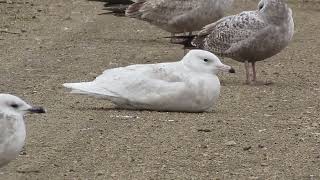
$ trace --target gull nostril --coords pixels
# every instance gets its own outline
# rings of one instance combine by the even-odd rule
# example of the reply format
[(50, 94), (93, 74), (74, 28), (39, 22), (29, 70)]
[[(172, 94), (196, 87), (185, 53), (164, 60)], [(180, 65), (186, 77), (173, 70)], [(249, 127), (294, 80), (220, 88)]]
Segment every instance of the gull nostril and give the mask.
[(231, 68), (229, 71), (229, 73), (235, 73), (235, 69)]

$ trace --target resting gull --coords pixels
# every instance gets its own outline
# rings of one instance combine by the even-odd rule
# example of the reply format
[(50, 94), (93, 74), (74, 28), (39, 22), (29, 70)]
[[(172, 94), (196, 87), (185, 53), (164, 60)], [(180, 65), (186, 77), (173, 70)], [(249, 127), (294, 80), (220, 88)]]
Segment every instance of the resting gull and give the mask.
[(89, 95), (110, 100), (120, 108), (129, 109), (139, 109), (163, 111), (201, 112), (209, 110), (216, 103), (220, 93), (220, 83), (216, 74), (221, 71), (234, 73), (234, 69), (227, 65), (222, 64), (217, 56), (207, 51), (201, 50), (191, 50), (185, 55), (181, 61), (168, 63), (134, 65), (107, 70), (101, 75), (91, 82), (72, 83), (66, 83), (62, 85), (73, 90), (70, 93), (75, 93)]
[[(185, 46), (192, 45), (198, 48), (210, 51), (218, 55), (229, 57), (240, 62), (244, 62), (246, 71), (246, 81), (248, 84), (252, 83), (256, 84), (256, 74), (255, 63), (275, 55), (284, 49), (292, 39), (294, 32), (294, 24), (292, 16), (292, 11), (283, 0), (261, 0), (256, 11), (246, 11), (236, 15), (225, 17), (216, 22), (206, 26), (195, 36), (176, 37), (176, 43), (183, 43)], [(252, 69), (252, 76), (250, 72), (250, 67), (249, 63), (251, 63)]]
[(23, 147), (26, 136), (25, 124), (22, 116), (26, 113), (43, 113), (46, 111), (40, 107), (33, 107), (29, 105), (18, 97), (8, 94), (0, 94), (0, 167), (5, 165), (18, 156)]

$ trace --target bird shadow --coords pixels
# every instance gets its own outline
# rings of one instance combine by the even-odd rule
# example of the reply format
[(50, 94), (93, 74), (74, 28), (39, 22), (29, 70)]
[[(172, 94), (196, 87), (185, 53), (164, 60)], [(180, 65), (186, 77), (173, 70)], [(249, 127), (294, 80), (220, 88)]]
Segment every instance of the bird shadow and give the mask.
[(144, 111), (142, 110), (138, 110), (130, 109), (115, 107), (73, 107), (73, 109), (76, 109), (80, 111), (92, 110), (95, 111)]
[(255, 83), (251, 83), (249, 84), (242, 80), (232, 80), (228, 79), (230, 80), (222, 79), (224, 80), (220, 80), (221, 87), (222, 86), (226, 86), (224, 87), (233, 86), (239, 86), (256, 87), (264, 87), (277, 86), (281, 85), (281, 83), (272, 81), (256, 81)]
[(164, 40), (160, 38), (152, 39), (129, 39), (113, 38), (105, 38), (102, 40), (109, 42), (120, 42), (133, 43), (137, 43), (146, 44), (144, 43), (151, 44), (167, 44), (167, 41)]
[(213, 113), (217, 112), (213, 110), (212, 111), (196, 112), (190, 112), (168, 111), (151, 110), (145, 109), (132, 109), (116, 107), (73, 107), (71, 108), (76, 109), (80, 111), (85, 111), (89, 110), (96, 111), (122, 111), (139, 112), (151, 112), (168, 113), (177, 113), (190, 114), (194, 114), (196, 113), (201, 114)]

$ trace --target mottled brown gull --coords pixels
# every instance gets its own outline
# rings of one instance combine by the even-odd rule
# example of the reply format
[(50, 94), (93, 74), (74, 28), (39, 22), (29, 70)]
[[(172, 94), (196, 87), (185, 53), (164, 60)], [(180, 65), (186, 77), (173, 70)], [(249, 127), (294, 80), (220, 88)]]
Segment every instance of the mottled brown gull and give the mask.
[(25, 140), (26, 134), (25, 123), (24, 125), (23, 115), (26, 113), (45, 113), (44, 109), (40, 107), (33, 107), (29, 105), (18, 97), (8, 94), (0, 94), (0, 167), (5, 165), (18, 156), (23, 147)]
[(221, 71), (234, 73), (234, 69), (227, 65), (222, 64), (217, 56), (207, 51), (199, 50), (191, 50), (181, 61), (166, 63), (132, 65), (130, 66), (106, 70), (94, 80), (90, 82), (72, 83), (66, 83), (62, 85), (73, 90), (72, 93), (84, 94), (106, 99), (116, 104), (119, 108), (132, 109), (143, 109), (161, 111), (172, 111), (195, 112), (200, 112), (210, 110), (217, 102), (220, 92), (220, 83), (216, 74)]
[(160, 28), (172, 33), (182, 33), (195, 31), (199, 30), (204, 26), (208, 24), (216, 21), (222, 17), (227, 9), (233, 4), (233, 0), (135, 0), (134, 4), (130, 5), (126, 11), (127, 16), (135, 18), (146, 21)]
[[(185, 40), (177, 42), (187, 45), (192, 45), (198, 48), (210, 51), (218, 55), (229, 57), (240, 62), (244, 62), (246, 71), (246, 83), (256, 83), (256, 74), (255, 63), (268, 58), (278, 53), (284, 49), (292, 39), (294, 32), (294, 24), (292, 16), (292, 11), (283, 0), (261, 0), (256, 11), (246, 11), (236, 15), (225, 17), (216, 22), (206, 26), (195, 37), (181, 37)], [(251, 76), (249, 64), (250, 62), (252, 66), (252, 74)]]

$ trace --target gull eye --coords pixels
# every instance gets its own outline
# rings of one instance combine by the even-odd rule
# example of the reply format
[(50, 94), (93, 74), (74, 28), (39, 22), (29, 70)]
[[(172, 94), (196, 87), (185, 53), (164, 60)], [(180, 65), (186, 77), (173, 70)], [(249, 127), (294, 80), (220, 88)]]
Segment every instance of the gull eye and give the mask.
[(206, 59), (203, 59), (204, 62), (208, 62), (210, 60)]
[(14, 103), (10, 105), (12, 108), (18, 108), (20, 106), (18, 104)]
[(264, 6), (264, 4), (260, 4), (258, 8), (259, 8), (260, 11)]

